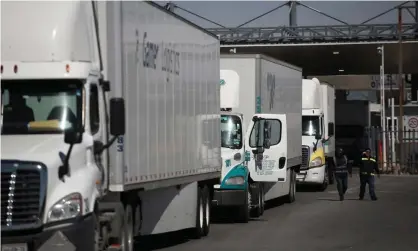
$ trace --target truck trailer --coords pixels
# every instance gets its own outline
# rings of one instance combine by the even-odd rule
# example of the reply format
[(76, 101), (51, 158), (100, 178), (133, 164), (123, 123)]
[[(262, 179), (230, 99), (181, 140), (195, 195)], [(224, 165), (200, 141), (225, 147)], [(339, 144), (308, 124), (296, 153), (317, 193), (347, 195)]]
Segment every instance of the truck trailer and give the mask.
[(2, 3), (1, 68), (2, 113), (1, 158), (2, 195), (1, 216), (1, 239), (2, 251), (17, 250), (85, 250), (89, 251), (114, 250), (133, 251), (134, 236), (156, 234), (189, 229), (197, 239), (208, 234), (213, 185), (219, 181), (221, 172), (219, 82), (219, 41), (216, 36), (151, 2), (94, 1), (40, 2), (11, 1)]
[(239, 144), (239, 139), (233, 138), (232, 143), (236, 140), (233, 150), (229, 149), (229, 144), (224, 144), (222, 149), (223, 159), (221, 184), (215, 186), (214, 197), (214, 204), (218, 206), (238, 208), (237, 216), (246, 223), (252, 211), (256, 218), (263, 214), (265, 201), (285, 196), (290, 203), (295, 200), (296, 172), (301, 164), (301, 157), (302, 83), (302, 73), (300, 68), (260, 54), (254, 54), (243, 55), (235, 54), (233, 55), (221, 55), (220, 67), (222, 76), (221, 83), (221, 107), (224, 111), (222, 115), (226, 117), (228, 113), (235, 117), (234, 121), (241, 123), (239, 127), (243, 129), (237, 133), (243, 135), (243, 145)]
[(302, 164), (299, 172), (297, 175), (297, 181), (301, 184), (310, 184), (319, 185), (321, 189), (325, 190), (329, 183), (333, 184), (334, 178), (331, 169), (335, 163), (334, 161), (335, 155), (335, 139), (334, 135), (335, 119), (335, 91), (334, 87), (326, 83), (322, 83), (316, 78), (311, 79), (303, 79), (302, 90)]

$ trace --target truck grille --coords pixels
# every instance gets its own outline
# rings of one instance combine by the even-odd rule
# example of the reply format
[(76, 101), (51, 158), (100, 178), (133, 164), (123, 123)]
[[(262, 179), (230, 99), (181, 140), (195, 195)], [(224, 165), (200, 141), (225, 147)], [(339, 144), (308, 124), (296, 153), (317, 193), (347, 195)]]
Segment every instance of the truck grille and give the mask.
[(7, 230), (29, 229), (38, 227), (42, 224), (41, 220), (46, 192), (46, 187), (47, 171), (45, 166), (39, 163), (12, 161), (1, 161), (1, 227), (2, 231)]
[(302, 156), (301, 169), (308, 169), (309, 167), (309, 146), (302, 146)]

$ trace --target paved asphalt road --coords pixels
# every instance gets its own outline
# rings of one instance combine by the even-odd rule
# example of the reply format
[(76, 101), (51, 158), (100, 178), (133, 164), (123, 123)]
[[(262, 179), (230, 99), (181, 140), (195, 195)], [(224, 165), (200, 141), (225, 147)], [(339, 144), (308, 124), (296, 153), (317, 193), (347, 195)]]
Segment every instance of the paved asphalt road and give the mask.
[(189, 251), (238, 251), (337, 251), (341, 250), (360, 251), (418, 251), (418, 176), (405, 176), (399, 177), (385, 176), (376, 182), (378, 201), (371, 201), (367, 193), (364, 201), (358, 201), (359, 182), (357, 176), (353, 175), (349, 182), (350, 187), (347, 193), (345, 201), (341, 202), (337, 200), (338, 195), (334, 184), (324, 192), (301, 191), (297, 193), (297, 200), (292, 204), (282, 204), (268, 209), (262, 217), (247, 224), (212, 224), (209, 236), (199, 240), (189, 240), (172, 235), (146, 241), (154, 244), (140, 250)]

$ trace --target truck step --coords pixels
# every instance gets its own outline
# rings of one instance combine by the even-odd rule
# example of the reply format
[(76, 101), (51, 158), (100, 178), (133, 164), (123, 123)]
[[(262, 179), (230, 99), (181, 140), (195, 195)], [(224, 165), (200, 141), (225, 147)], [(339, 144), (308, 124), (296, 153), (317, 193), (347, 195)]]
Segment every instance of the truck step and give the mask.
[(102, 222), (108, 222), (112, 221), (113, 217), (114, 219), (115, 213), (113, 212), (107, 212), (102, 214), (101, 214), (99, 218), (99, 221)]

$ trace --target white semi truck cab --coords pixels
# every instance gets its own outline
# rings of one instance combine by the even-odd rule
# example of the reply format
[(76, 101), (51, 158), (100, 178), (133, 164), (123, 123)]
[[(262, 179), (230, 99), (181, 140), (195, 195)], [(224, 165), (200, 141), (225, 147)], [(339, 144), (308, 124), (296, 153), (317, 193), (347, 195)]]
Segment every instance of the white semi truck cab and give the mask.
[(303, 79), (302, 88), (302, 164), (299, 172), (297, 176), (298, 183), (314, 184), (319, 185), (325, 190), (328, 184), (333, 182), (333, 176), (329, 168), (334, 164), (335, 148), (334, 127), (335, 110), (334, 91), (333, 87), (325, 83), (321, 84), (317, 78), (311, 79)]
[(265, 202), (285, 195), (287, 201), (291, 203), (295, 200), (296, 172), (299, 168), (301, 163), (301, 139), (300, 135), (301, 121), (301, 112), (302, 78), (301, 69), (277, 60), (259, 54), (235, 55), (221, 55), (220, 68), (221, 84), (220, 103), (223, 110), (221, 127), (223, 137), (222, 152), (223, 161), (221, 182), (215, 187), (214, 196), (214, 204), (218, 206), (227, 206), (237, 208), (234, 212), (240, 222), (248, 222), (250, 216), (257, 217), (263, 215)]
[(247, 213), (251, 206), (246, 203), (249, 191), (248, 182), (249, 174), (244, 154), (245, 154), (245, 131), (243, 121), (243, 115), (234, 111), (239, 105), (239, 86), (240, 80), (239, 76), (235, 71), (229, 70), (220, 70), (220, 94), (221, 116), (221, 142), (222, 168), (220, 184), (215, 185), (213, 201), (214, 206), (219, 207), (238, 207), (241, 215)]
[[(83, 6), (75, 2), (54, 3), (24, 2), (2, 2), (2, 23), (11, 25), (2, 25), (2, 40), (1, 84), (2, 98), (1, 175), (3, 184), (10, 183), (9, 192), (2, 186), (1, 195), (8, 195), (8, 205), (2, 208), (2, 250), (23, 250), (47, 248), (58, 250), (59, 245), (65, 247), (74, 246), (81, 250), (82, 245), (94, 251), (95, 225), (99, 221), (92, 212), (97, 208), (96, 203), (105, 192), (108, 182), (106, 170), (99, 163), (108, 164), (95, 159), (106, 156), (107, 150), (117, 138), (125, 133), (125, 112), (123, 98), (113, 98), (109, 102), (105, 100), (109, 86), (100, 72), (99, 55), (94, 24), (95, 18), (92, 4), (88, 2)], [(78, 16), (77, 7), (84, 7), (87, 15)]]
[(134, 251), (134, 237), (190, 229), (196, 239), (208, 235), (210, 227), (210, 205), (213, 186), (219, 179), (221, 172), (219, 90), (217, 84), (219, 80), (219, 41), (214, 35), (149, 1), (61, 1), (49, 2), (27, 1), (1, 2), (1, 39), (1, 180), (1, 251), (56, 250), (101, 251), (108, 250)]

